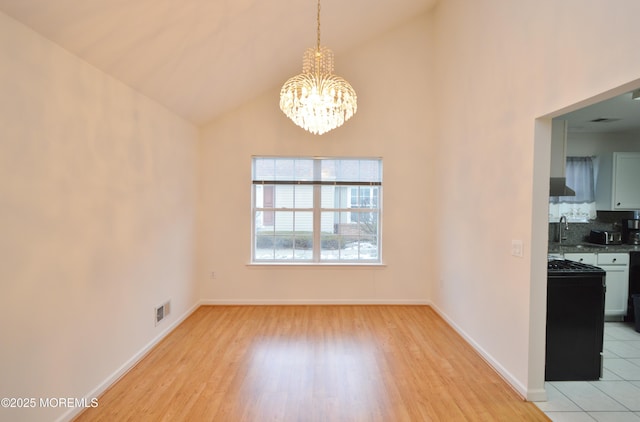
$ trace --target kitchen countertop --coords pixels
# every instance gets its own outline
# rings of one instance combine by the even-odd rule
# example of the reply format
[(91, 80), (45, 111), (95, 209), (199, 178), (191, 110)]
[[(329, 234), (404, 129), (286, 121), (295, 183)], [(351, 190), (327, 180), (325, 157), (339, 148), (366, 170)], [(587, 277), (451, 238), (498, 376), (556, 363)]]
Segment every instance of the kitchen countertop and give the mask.
[(570, 245), (572, 244), (560, 244), (555, 242), (553, 243), (549, 243), (548, 249), (548, 253), (623, 253), (635, 251), (640, 251), (640, 245), (630, 245), (626, 244), (614, 245), (604, 245), (585, 243)]

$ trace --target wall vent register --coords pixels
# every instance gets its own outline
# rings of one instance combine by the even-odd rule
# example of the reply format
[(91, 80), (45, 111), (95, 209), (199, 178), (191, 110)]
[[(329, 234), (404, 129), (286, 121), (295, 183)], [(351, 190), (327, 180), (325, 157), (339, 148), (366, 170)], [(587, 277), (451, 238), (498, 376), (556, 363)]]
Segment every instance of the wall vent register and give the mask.
[(157, 325), (170, 314), (170, 301), (169, 301), (155, 308), (155, 324)]

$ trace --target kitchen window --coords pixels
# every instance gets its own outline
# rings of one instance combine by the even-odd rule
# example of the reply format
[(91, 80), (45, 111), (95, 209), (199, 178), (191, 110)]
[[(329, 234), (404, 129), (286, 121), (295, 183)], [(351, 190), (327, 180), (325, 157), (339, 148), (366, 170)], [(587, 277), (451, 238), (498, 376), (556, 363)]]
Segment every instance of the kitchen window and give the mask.
[(565, 216), (569, 222), (587, 222), (596, 218), (595, 187), (597, 170), (597, 160), (593, 157), (566, 157), (566, 185), (575, 190), (575, 196), (568, 196), (550, 197), (549, 217), (554, 220), (559, 218)]
[(302, 157), (254, 157), (252, 161), (252, 263), (282, 263), (305, 264), (334, 263), (381, 263), (382, 160), (378, 158), (324, 158)]

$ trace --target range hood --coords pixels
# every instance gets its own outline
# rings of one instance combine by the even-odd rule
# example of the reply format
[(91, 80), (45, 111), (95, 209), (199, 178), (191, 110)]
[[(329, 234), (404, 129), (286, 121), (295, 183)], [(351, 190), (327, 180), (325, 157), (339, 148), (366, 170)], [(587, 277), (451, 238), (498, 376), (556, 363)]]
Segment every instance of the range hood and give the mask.
[(552, 119), (551, 146), (550, 191), (550, 197), (565, 196), (574, 196), (576, 195), (574, 190), (566, 186), (566, 171), (567, 129), (568, 125), (566, 120), (558, 119)]
[(550, 177), (550, 196), (576, 196), (575, 191), (566, 185), (566, 177)]

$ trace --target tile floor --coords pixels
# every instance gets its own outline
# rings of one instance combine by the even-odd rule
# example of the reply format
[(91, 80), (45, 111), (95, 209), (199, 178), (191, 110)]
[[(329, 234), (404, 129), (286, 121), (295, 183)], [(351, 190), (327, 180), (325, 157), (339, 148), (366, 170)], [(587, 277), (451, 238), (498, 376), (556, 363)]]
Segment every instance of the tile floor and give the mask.
[(599, 381), (549, 382), (545, 384), (548, 398), (547, 402), (536, 402), (537, 406), (555, 422), (591, 422), (595, 421), (606, 422), (640, 422), (640, 333), (636, 332), (632, 323), (612, 322), (606, 322), (604, 336), (604, 367), (603, 376)]

